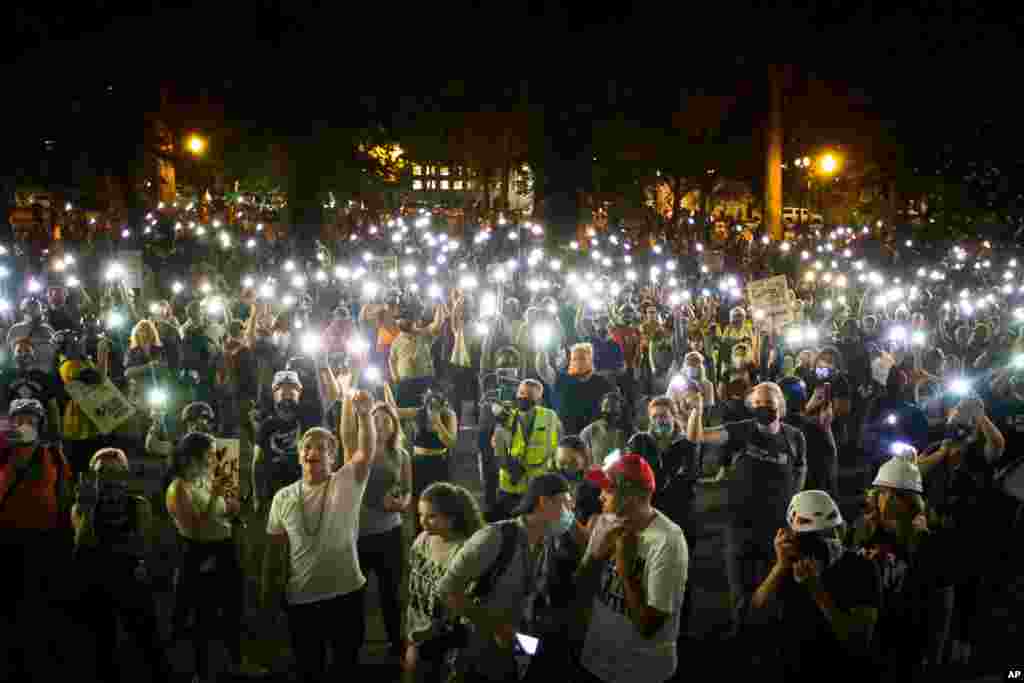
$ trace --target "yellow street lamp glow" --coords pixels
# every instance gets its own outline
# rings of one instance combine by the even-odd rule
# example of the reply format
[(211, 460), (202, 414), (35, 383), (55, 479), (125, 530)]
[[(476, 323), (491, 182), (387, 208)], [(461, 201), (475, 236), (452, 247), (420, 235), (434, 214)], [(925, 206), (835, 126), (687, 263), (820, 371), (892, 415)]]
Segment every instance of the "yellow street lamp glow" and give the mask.
[(826, 175), (833, 175), (837, 170), (839, 165), (839, 161), (837, 157), (830, 153), (825, 153), (820, 158), (818, 163), (819, 171)]
[(192, 134), (187, 141), (188, 148), (190, 152), (196, 155), (200, 155), (205, 151), (206, 145), (206, 141), (198, 135)]

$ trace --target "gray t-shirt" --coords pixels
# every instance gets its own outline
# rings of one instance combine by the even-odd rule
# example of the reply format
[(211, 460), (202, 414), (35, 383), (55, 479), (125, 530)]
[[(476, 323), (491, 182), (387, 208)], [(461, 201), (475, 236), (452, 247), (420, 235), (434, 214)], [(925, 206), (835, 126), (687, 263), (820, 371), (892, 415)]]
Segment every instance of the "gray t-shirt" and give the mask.
[(402, 525), (402, 513), (385, 511), (382, 506), (383, 499), (387, 494), (396, 497), (404, 494), (401, 478), (402, 468), (409, 460), (409, 455), (402, 449), (394, 450), (388, 449), (375, 458), (371, 467), (360, 511), (359, 537), (389, 532)]
[[(529, 605), (535, 596), (539, 569), (543, 562), (543, 543), (537, 545), (537, 551), (531, 551), (522, 518), (500, 524), (515, 524), (520, 527), (518, 547), (488, 597), (482, 600), (482, 606), (505, 621), (521, 628), (529, 613)], [(464, 593), (483, 575), (488, 571), (498, 558), (502, 543), (502, 533), (497, 524), (491, 524), (476, 532), (463, 546), (453, 559), (438, 587), (439, 594)], [(515, 666), (511, 650), (502, 650), (496, 644), (492, 635), (472, 627), (468, 646), (460, 654), (467, 670), (488, 678), (497, 680), (507, 673), (509, 665)]]
[(448, 542), (422, 531), (410, 548), (409, 561), (409, 585), (405, 624), (406, 636), (410, 641), (423, 642), (441, 634), (447, 629), (454, 627), (455, 617), (448, 612), (438, 589), (439, 584), (463, 542)]
[[(655, 518), (639, 535), (638, 554), (632, 573), (642, 582), (648, 606), (670, 615), (658, 633), (649, 639), (643, 638), (627, 614), (623, 583), (616, 570), (614, 559), (608, 560), (602, 570), (600, 587), (593, 600), (591, 616), (581, 656), (581, 664), (596, 677), (608, 683), (623, 683), (628, 682), (661, 683), (672, 676), (677, 666), (676, 641), (679, 633), (681, 609), (688, 572), (688, 547), (682, 529), (657, 510)], [(611, 515), (602, 515), (596, 521), (586, 553), (588, 557), (600, 540), (615, 525)]]

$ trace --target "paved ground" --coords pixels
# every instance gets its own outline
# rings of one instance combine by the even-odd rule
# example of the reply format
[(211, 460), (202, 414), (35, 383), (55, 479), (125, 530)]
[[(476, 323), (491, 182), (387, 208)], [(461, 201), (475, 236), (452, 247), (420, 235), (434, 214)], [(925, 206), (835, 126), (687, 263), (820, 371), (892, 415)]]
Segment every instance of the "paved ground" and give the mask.
[[(698, 645), (680, 657), (689, 671), (697, 667), (721, 672), (737, 659), (715, 635), (728, 621), (728, 595), (722, 560), (722, 519), (720, 490), (708, 487), (701, 490), (698, 505), (701, 521), (697, 550), (692, 558), (690, 579), (696, 588), (697, 612), (693, 633)], [(1024, 656), (1019, 655), (1019, 627), (1024, 609), (1024, 578), (1015, 573), (1013, 579), (1000, 585), (999, 608), (993, 611), (997, 635), (978, 655), (980, 660), (990, 662), (993, 668), (988, 672), (1005, 680), (1008, 667), (1015, 657), (1018, 666), (1024, 668)], [(249, 656), (276, 672), (270, 680), (287, 680), (289, 649), (283, 624), (269, 624), (257, 610), (251, 610), (243, 647)], [(377, 608), (374, 582), (371, 577), (369, 596), (368, 636), (363, 656), (365, 674), (382, 682), (397, 679), (397, 663), (387, 657), (383, 625)], [(156, 597), (164, 629), (171, 609), (170, 574), (174, 549), (174, 531), (163, 513), (160, 524), (162, 554), (156, 570)], [(455, 481), (479, 492), (478, 468), (473, 452), (476, 434), (468, 429), (462, 433), (452, 472)], [(848, 493), (840, 502), (850, 520), (858, 514), (859, 500), (856, 492), (864, 489), (855, 472), (843, 469), (840, 489)], [(260, 520), (252, 517), (240, 543), (244, 566), (250, 576), (255, 576), (254, 548), (258, 540)], [(126, 680), (145, 681), (147, 677), (137, 650), (129, 640), (122, 642)], [(190, 649), (184, 642), (171, 645), (171, 661), (183, 681), (189, 680), (193, 664)], [(91, 637), (82, 628), (71, 624), (77, 636), (65, 642), (82, 645), (77, 674), (87, 670)], [(145, 492), (158, 500), (159, 462), (146, 462)], [(970, 677), (950, 670), (950, 680), (978, 679), (976, 673)], [(219, 666), (225, 666), (225, 656), (214, 649)]]

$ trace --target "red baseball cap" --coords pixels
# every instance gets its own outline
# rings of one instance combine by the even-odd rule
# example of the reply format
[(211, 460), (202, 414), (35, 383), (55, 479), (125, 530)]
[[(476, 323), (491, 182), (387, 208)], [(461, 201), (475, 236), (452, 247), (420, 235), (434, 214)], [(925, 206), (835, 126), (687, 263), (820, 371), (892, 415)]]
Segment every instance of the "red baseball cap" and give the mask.
[(619, 486), (622, 481), (633, 483), (642, 487), (652, 493), (656, 490), (656, 481), (654, 471), (646, 460), (638, 454), (628, 453), (620, 457), (604, 468), (596, 467), (590, 470), (586, 476), (586, 480), (602, 489), (606, 489)]

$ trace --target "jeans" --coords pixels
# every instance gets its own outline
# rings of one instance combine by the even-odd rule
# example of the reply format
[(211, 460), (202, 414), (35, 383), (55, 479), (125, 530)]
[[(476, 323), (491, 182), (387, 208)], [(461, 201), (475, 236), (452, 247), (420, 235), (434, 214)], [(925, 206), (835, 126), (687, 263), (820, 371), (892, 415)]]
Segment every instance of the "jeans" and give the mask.
[(125, 632), (135, 638), (150, 669), (152, 681), (168, 681), (169, 666), (159, 635), (153, 595), (149, 586), (139, 582), (134, 575), (136, 561), (132, 558), (113, 556), (109, 553), (86, 551), (80, 555), (76, 568), (83, 582), (83, 606), (86, 618), (96, 638), (97, 679), (110, 682), (120, 680), (117, 619), (121, 620)]
[(183, 610), (177, 614), (187, 614), (190, 608), (195, 612), (195, 623), (192, 638), (196, 661), (196, 671), (203, 679), (209, 676), (209, 645), (211, 640), (220, 639), (224, 642), (233, 665), (237, 671), (241, 664), (241, 638), (244, 579), (233, 541), (198, 542), (183, 538), (185, 553), (176, 602), (176, 612), (179, 607)]
[(341, 680), (357, 666), (365, 629), (364, 595), (365, 587), (342, 596), (306, 604), (287, 606), (287, 613), (293, 653), (299, 681), (303, 683), (319, 683), (328, 679)]
[[(401, 624), (401, 611), (399, 603), (399, 596), (403, 565), (403, 531), (400, 525), (390, 531), (359, 537), (357, 547), (360, 566), (365, 574), (375, 573), (377, 577), (379, 600), (385, 627), (392, 649), (399, 649), (402, 643)], [(363, 605), (363, 614), (369, 605)]]

